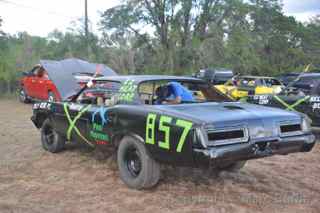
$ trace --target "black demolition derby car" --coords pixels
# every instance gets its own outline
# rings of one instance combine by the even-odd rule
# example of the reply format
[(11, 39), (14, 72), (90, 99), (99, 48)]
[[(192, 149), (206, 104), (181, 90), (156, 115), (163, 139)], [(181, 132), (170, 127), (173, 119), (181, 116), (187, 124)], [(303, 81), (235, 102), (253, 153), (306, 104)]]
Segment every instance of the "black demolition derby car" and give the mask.
[(274, 107), (297, 112), (304, 113), (310, 120), (311, 126), (316, 128), (320, 128), (320, 96), (318, 95), (293, 94), (280, 94), (278, 95), (258, 95), (250, 96), (245, 100), (249, 103), (261, 105), (263, 106)]
[[(113, 150), (117, 155), (117, 161), (121, 180), (131, 188), (140, 189), (152, 187), (159, 181), (160, 173), (160, 163), (179, 166), (213, 168), (235, 170), (240, 169), (248, 159), (260, 158), (278, 154), (287, 154), (297, 152), (309, 152), (315, 144), (315, 136), (311, 133), (308, 121), (300, 114), (279, 109), (231, 101), (208, 83), (197, 78), (166, 76), (113, 76), (93, 79), (88, 87), (84, 88), (71, 98), (63, 102), (48, 103), (50, 102), (36, 103), (33, 107), (33, 113), (32, 120), (37, 128), (41, 129), (41, 139), (43, 148), (55, 154), (64, 148), (66, 141), (85, 143), (102, 151)], [(168, 84), (170, 82), (176, 82), (193, 92), (194, 101), (177, 104), (158, 104), (158, 98), (155, 91), (160, 86)]]
[(279, 94), (259, 95), (252, 95), (247, 97), (246, 102), (250, 103), (273, 107), (280, 108), (292, 111), (295, 111), (306, 114), (312, 121), (311, 126), (318, 128), (320, 127), (320, 73), (303, 73), (290, 85), (286, 88)]

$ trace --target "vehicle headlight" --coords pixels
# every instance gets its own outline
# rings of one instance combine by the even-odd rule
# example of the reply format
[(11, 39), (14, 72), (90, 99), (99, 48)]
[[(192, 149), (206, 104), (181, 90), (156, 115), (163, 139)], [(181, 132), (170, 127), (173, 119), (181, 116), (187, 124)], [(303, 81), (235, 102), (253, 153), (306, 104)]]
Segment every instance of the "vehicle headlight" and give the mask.
[(303, 116), (302, 121), (301, 127), (303, 132), (310, 132), (311, 130), (311, 122), (309, 118), (304, 117)]

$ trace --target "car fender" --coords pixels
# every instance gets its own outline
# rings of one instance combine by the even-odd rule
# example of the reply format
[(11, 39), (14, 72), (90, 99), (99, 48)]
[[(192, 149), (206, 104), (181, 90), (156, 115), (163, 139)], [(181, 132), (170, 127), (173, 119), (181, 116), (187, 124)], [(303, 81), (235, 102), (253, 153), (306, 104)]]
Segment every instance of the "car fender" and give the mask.
[[(184, 128), (177, 125), (177, 120), (183, 120), (187, 122), (186, 119), (177, 114), (173, 115), (173, 114), (156, 108), (151, 106), (137, 106), (123, 105), (115, 107), (114, 116), (115, 122), (113, 128), (115, 130), (113, 133), (113, 144), (117, 146), (123, 137), (128, 135), (136, 138), (143, 143), (153, 159), (159, 162), (172, 164), (189, 166), (193, 164), (192, 148), (193, 140), (193, 134), (188, 132), (194, 130), (188, 130), (187, 136), (182, 136), (183, 134)], [(171, 121), (164, 121), (161, 128), (160, 125), (161, 121), (165, 117)], [(147, 138), (147, 131), (152, 132), (153, 136), (149, 135), (149, 141)], [(152, 118), (152, 124), (148, 125), (150, 115)], [(181, 137), (183, 137), (183, 143), (179, 144)], [(164, 134), (169, 135), (166, 140)], [(166, 128), (168, 132), (165, 134)]]
[(52, 108), (52, 103), (46, 102), (38, 102), (40, 103), (35, 103), (33, 106), (33, 114), (31, 118), (32, 122), (34, 123), (37, 128), (41, 128), (44, 121), (48, 118), (52, 119), (53, 114), (51, 110)]
[(125, 131), (120, 131), (122, 132), (117, 132), (113, 134), (111, 141), (112, 141), (112, 145), (116, 147), (118, 147), (120, 143), (123, 138), (123, 137), (128, 136), (132, 137), (136, 139), (142, 143), (144, 144), (145, 142), (144, 143), (144, 138), (141, 136), (133, 132)]
[(39, 129), (41, 128), (44, 122), (47, 118), (51, 118), (50, 113), (49, 113), (46, 111), (38, 111), (40, 112), (35, 112), (31, 118), (31, 119), (35, 126)]

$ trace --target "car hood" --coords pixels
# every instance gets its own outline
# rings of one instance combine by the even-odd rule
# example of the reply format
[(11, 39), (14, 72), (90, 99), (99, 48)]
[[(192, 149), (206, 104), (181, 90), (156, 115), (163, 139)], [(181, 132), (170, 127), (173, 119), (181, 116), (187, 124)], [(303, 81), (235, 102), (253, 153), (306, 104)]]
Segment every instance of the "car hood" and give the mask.
[(67, 100), (70, 96), (74, 95), (77, 91), (81, 89), (81, 87), (76, 78), (77, 75), (83, 73), (92, 74), (90, 75), (99, 74), (105, 76), (112, 76), (117, 75), (115, 72), (105, 65), (99, 64), (90, 63), (86, 61), (74, 58), (69, 58), (71, 59), (67, 59), (59, 61), (45, 60), (41, 60), (40, 63), (44, 68), (47, 72), (49, 76), (49, 79), (53, 82), (59, 93), (63, 101)]
[(269, 120), (274, 121), (285, 121), (298, 120), (302, 117), (297, 113), (287, 111), (275, 108), (267, 107), (256, 105), (237, 102), (226, 102), (224, 103), (205, 103), (173, 105), (162, 105), (154, 106), (157, 108), (171, 114), (184, 117), (188, 119), (201, 122), (201, 123), (226, 124), (247, 123), (254, 120), (259, 121), (262, 123)]

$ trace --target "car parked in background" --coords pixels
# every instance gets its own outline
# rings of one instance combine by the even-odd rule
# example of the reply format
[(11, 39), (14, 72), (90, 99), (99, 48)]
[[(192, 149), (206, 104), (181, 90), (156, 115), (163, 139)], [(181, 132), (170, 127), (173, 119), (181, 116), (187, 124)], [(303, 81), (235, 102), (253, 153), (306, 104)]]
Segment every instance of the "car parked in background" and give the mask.
[(48, 72), (39, 64), (29, 71), (25, 72), (23, 72), (23, 77), (20, 81), (19, 98), (20, 101), (24, 103), (30, 102), (32, 100), (47, 100), (51, 102), (54, 101), (59, 101), (61, 98), (59, 93), (55, 85), (50, 79), (48, 75)]
[(19, 98), (21, 102), (26, 103), (34, 100), (37, 101), (47, 101), (51, 102), (56, 101), (60, 101), (64, 99), (64, 97), (68, 97), (69, 93), (80, 89), (89, 81), (94, 77), (109, 76), (117, 75), (114, 71), (108, 67), (102, 64), (89, 63), (89, 62), (78, 59), (71, 58), (60, 61), (43, 60), (31, 70), (23, 73), (24, 75), (20, 81)]
[(320, 73), (303, 73), (295, 82), (285, 88), (280, 94), (272, 95), (254, 95), (247, 97), (246, 101), (250, 103), (262, 105), (267, 106), (280, 108), (292, 111), (296, 111), (302, 113), (306, 115), (311, 119), (313, 128), (314, 127), (320, 128)]
[(254, 76), (237, 76), (235, 77), (224, 84), (220, 85), (215, 85), (216, 88), (223, 93), (235, 100), (240, 100), (238, 99), (244, 98), (250, 95), (276, 94), (280, 93), (284, 87), (280, 81), (278, 79), (270, 77)]
[(306, 94), (320, 95), (320, 73), (303, 73), (305, 74), (301, 74), (292, 84), (291, 87), (292, 87), (296, 90), (298, 90), (303, 93)]
[(281, 81), (283, 85), (287, 86), (288, 85), (297, 79), (297, 78), (300, 74), (301, 73), (292, 72), (291, 73), (287, 73), (283, 74), (278, 77), (279, 81)]
[(219, 84), (223, 84), (225, 83), (234, 76), (234, 74), (232, 70), (224, 69), (201, 69), (198, 73), (194, 74), (194, 77), (199, 78), (206, 81), (211, 83), (215, 85)]

